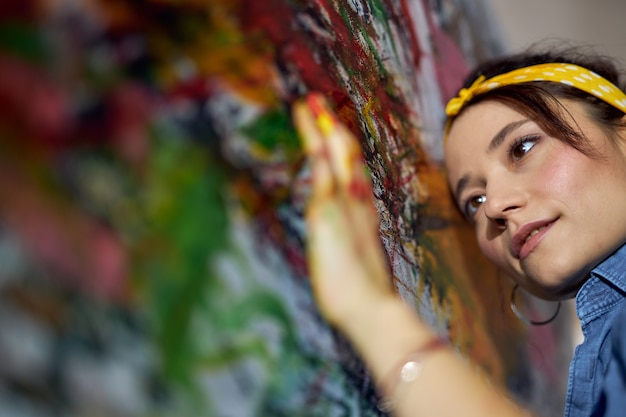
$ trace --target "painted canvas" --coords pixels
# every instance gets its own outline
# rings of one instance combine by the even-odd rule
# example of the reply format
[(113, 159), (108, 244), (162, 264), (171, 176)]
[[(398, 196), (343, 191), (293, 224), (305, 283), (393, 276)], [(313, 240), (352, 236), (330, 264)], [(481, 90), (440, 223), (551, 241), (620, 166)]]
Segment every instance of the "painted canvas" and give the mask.
[(292, 102), (312, 90), (327, 95), (340, 117), (359, 138), (374, 185), (381, 234), (399, 295), (468, 357), (528, 405), (556, 411), (561, 405), (544, 388), (564, 386), (558, 326), (531, 332), (512, 317), (507, 305), (510, 286), (479, 256), (471, 233), (449, 201), (440, 161), (444, 103), (464, 77), (470, 57), (498, 52), (477, 34), (481, 33), (464, 2), (413, 0), (27, 0), (0, 4), (0, 358), (0, 415), (17, 417), (88, 416), (378, 416), (377, 396), (367, 370), (347, 341), (322, 320), (311, 297), (304, 253), (307, 235), (302, 216), (307, 199), (309, 171), (289, 114)]

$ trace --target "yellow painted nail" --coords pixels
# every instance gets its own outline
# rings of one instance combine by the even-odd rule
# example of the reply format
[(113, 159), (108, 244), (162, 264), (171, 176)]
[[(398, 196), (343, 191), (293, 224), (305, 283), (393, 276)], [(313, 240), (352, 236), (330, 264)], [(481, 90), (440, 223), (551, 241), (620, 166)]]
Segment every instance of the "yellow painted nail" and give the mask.
[(324, 98), (318, 93), (310, 93), (307, 97), (307, 102), (311, 111), (316, 119), (316, 123), (321, 132), (325, 136), (327, 136), (335, 130), (337, 125), (337, 121), (334, 115), (328, 111)]

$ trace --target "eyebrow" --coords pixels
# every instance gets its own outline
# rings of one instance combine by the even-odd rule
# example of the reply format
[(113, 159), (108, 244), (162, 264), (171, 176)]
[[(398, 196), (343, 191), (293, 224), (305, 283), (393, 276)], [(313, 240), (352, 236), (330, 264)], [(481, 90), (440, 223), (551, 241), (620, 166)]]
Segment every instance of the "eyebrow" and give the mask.
[(487, 149), (487, 153), (490, 153), (497, 149), (503, 142), (507, 135), (516, 129), (520, 127), (525, 124), (531, 122), (527, 118), (522, 120), (514, 121), (504, 126), (491, 140)]
[[(525, 124), (531, 121), (527, 119), (523, 119), (509, 123), (503, 127), (500, 131), (497, 132), (491, 140), (487, 148), (487, 153), (492, 153), (503, 143), (506, 138), (511, 132)], [(457, 182), (455, 189), (455, 199), (458, 201), (460, 195), (468, 185), (470, 179), (469, 174), (465, 174)]]

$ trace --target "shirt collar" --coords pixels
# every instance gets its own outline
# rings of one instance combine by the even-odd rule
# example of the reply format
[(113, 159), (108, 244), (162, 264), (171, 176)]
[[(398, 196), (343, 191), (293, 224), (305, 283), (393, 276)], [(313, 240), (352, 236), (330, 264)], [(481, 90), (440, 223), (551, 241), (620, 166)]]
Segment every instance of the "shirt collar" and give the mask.
[(607, 311), (618, 301), (624, 298), (624, 294), (626, 294), (626, 245), (624, 245), (595, 267), (591, 272), (591, 276), (580, 289), (576, 297), (576, 305), (577, 313), (582, 324), (584, 325)]

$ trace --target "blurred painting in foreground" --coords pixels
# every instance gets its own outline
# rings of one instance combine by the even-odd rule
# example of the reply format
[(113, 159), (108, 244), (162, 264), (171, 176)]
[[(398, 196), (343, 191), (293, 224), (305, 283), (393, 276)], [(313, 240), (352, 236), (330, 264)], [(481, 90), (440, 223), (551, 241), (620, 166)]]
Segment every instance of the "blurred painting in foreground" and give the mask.
[(375, 187), (375, 200), (382, 219), (380, 229), (399, 295), (472, 360), (526, 403), (547, 410), (559, 410), (558, 394), (564, 382), (557, 327), (542, 329), (540, 347), (507, 311), (508, 285), (479, 256), (470, 234), (450, 204), (438, 159), (443, 105), (465, 73), (467, 61), (450, 34), (462, 35), (465, 57), (486, 46), (463, 17), (463, 2), (404, 0), (135, 0), (25, 0), (0, 4), (0, 415), (15, 417), (82, 416), (378, 416), (376, 393), (366, 370), (347, 342), (322, 321), (310, 296), (304, 249), (307, 234), (301, 217), (307, 197), (308, 169), (290, 119), (290, 104), (310, 90), (324, 93), (361, 142)]

